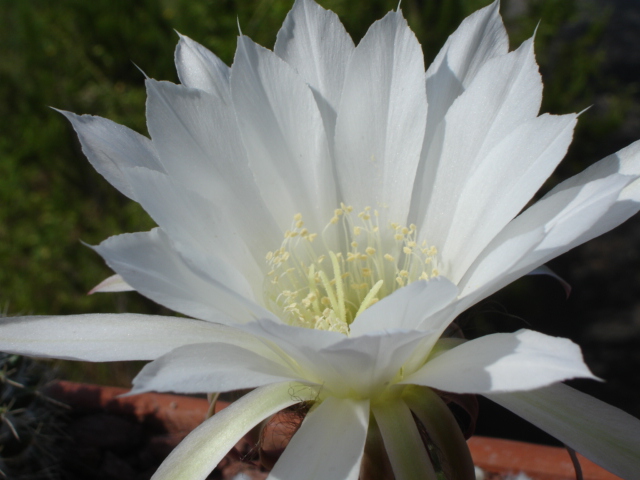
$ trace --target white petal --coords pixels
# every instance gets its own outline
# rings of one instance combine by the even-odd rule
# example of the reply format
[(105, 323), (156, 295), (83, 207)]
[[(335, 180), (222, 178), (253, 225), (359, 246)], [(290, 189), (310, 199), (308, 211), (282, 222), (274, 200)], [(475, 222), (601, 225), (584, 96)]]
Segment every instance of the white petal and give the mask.
[(95, 293), (118, 292), (131, 291), (136, 290), (128, 284), (126, 282), (121, 276), (116, 274), (109, 277), (104, 280), (97, 285), (88, 292), (88, 296)]
[[(357, 317), (350, 327), (350, 335), (353, 337), (369, 333), (399, 329), (410, 330), (415, 330), (422, 326), (424, 321), (429, 318), (452, 302), (456, 297), (458, 293), (457, 287), (448, 280), (442, 277), (438, 277), (429, 281), (416, 281), (405, 287), (399, 289), (367, 309)], [(437, 329), (439, 325), (430, 325), (429, 328)]]
[(492, 4), (474, 13), (465, 19), (458, 28), (447, 40), (445, 44), (429, 67), (426, 74), (427, 86), (427, 99), (429, 104), (428, 117), (429, 125), (434, 126), (441, 121), (454, 100), (464, 91), (475, 77), (482, 66), (490, 59), (508, 53), (509, 41), (505, 28), (499, 13), (499, 1), (494, 1)]
[(380, 209), (384, 219), (404, 224), (408, 211), (413, 181), (418, 163), (426, 121), (426, 96), (423, 56), (420, 46), (401, 14), (391, 11), (381, 20), (373, 24), (352, 55), (347, 72), (336, 125), (336, 156), (341, 193), (346, 202), (360, 211), (366, 206)]
[(519, 49), (506, 55), (494, 58), (485, 63), (467, 90), (454, 101), (439, 129), (442, 140), (433, 142), (425, 162), (437, 165), (431, 174), (434, 182), (430, 197), (422, 200), (428, 204), (426, 218), (416, 218), (429, 243), (442, 249), (448, 236), (460, 193), (470, 178), (475, 175), (478, 167), (487, 154), (521, 124), (536, 117), (540, 106), (542, 85), (533, 53), (533, 45), (530, 39), (521, 45)]
[(459, 300), (455, 300), (440, 310), (432, 314), (423, 321), (416, 329), (423, 332), (428, 333), (413, 350), (411, 354), (403, 365), (406, 372), (413, 372), (420, 368), (430, 356), (433, 348), (438, 343), (440, 338), (450, 324), (461, 311)]
[(426, 72), (426, 83), (428, 107), (427, 122), (420, 165), (418, 169), (412, 202), (412, 219), (419, 219), (424, 217), (437, 165), (436, 161), (426, 161), (430, 146), (435, 142), (434, 137), (439, 126), (453, 102), (469, 85), (483, 65), (492, 58), (507, 54), (509, 43), (506, 31), (499, 14), (499, 0), (474, 13), (463, 21), (459, 27), (449, 38)]
[(152, 360), (180, 346), (203, 341), (222, 341), (227, 338), (231, 343), (236, 338), (243, 338), (248, 336), (226, 326), (190, 319), (171, 317), (131, 314), (84, 314), (86, 315), (9, 317), (0, 319), (0, 327), (2, 331), (0, 338), (0, 351), (26, 355), (76, 360), (97, 361)]
[[(640, 193), (634, 180), (640, 176), (640, 141), (600, 161), (579, 174), (558, 185), (543, 198), (507, 225), (479, 257), (459, 285), (470, 304), (487, 296), (558, 255), (615, 227), (637, 212), (640, 207)], [(501, 258), (503, 246), (512, 243), (512, 238), (527, 237), (541, 229), (545, 232), (541, 240), (534, 248), (522, 243), (519, 261), (511, 264), (498, 264), (489, 258)]]
[(149, 139), (132, 130), (104, 118), (87, 115), (79, 116), (71, 112), (59, 111), (70, 121), (80, 140), (83, 152), (96, 170), (121, 192), (130, 198), (135, 199), (125, 171), (126, 167), (142, 167), (158, 171), (164, 171), (153, 146)]
[[(147, 81), (148, 98), (147, 113), (149, 130), (167, 173), (173, 180), (209, 199), (214, 203), (216, 209), (222, 212), (232, 230), (241, 232), (243, 238), (261, 238), (265, 242), (279, 245), (282, 239), (281, 232), (260, 195), (254, 176), (249, 167), (236, 122), (233, 108), (220, 99), (201, 90), (191, 89), (166, 82)], [(268, 246), (265, 252), (276, 247)], [(291, 216), (286, 222), (291, 223)]]
[(293, 67), (304, 80), (324, 97), (335, 110), (340, 99), (348, 60), (354, 49), (354, 44), (338, 17), (333, 11), (326, 10), (311, 0), (297, 0), (288, 14), (278, 34), (274, 48), (275, 53)]
[(563, 158), (571, 141), (573, 129), (577, 121), (577, 115), (552, 116), (543, 115), (521, 125), (494, 148), (481, 163), (461, 191), (448, 235), (440, 250), (441, 257), (451, 260), (452, 270), (447, 272), (454, 281), (459, 281), (472, 262), (504, 226), (515, 217), (538, 190)]
[(437, 112), (446, 112), (453, 101), (459, 96), (475, 77), (482, 66), (489, 60), (495, 57), (508, 54), (509, 48), (509, 38), (500, 17), (500, 1), (495, 1), (490, 5), (481, 9), (465, 18), (453, 34), (449, 37), (440, 51), (427, 70), (427, 98), (429, 102), (429, 115), (433, 115), (438, 120), (442, 120), (445, 115), (434, 115)]
[(290, 480), (294, 479), (317, 480), (339, 479), (344, 480), (358, 480), (369, 421), (369, 400), (338, 399), (330, 396), (316, 408), (311, 410), (277, 462), (267, 479), (272, 480)]
[(332, 168), (322, 119), (310, 89), (288, 64), (268, 50), (253, 43), (246, 36), (238, 39), (238, 46), (231, 74), (231, 92), (243, 141), (252, 170), (259, 183), (261, 193), (282, 230), (290, 228), (293, 217), (297, 212), (305, 212), (305, 220), (313, 231), (318, 231), (326, 225), (338, 203), (336, 199)]
[(292, 396), (291, 392), (296, 390), (292, 384), (286, 383), (261, 387), (247, 394), (203, 423), (189, 434), (170, 454), (153, 476), (151, 480), (205, 480), (216, 466), (239, 440), (256, 425), (268, 417), (289, 406), (307, 400), (300, 393)]
[(348, 60), (355, 47), (352, 40), (335, 13), (324, 9), (312, 0), (297, 0), (288, 14), (278, 34), (274, 48), (275, 53), (293, 67), (296, 71), (312, 88), (322, 115), (328, 138), (332, 142), (335, 127), (336, 113), (341, 97)]
[(372, 410), (384, 441), (384, 445), (394, 472), (395, 478), (405, 480), (434, 480), (438, 479), (411, 412), (403, 401), (395, 401), (372, 406)]
[(482, 254), (467, 274), (458, 285), (461, 292), (457, 313), (461, 313), (465, 309), (519, 277), (515, 275), (511, 277), (504, 274), (519, 264), (521, 260), (534, 251), (544, 238), (545, 234), (544, 226), (538, 226), (528, 231), (522, 232), (513, 232), (513, 237), (498, 236)]
[(454, 393), (483, 393), (531, 390), (576, 377), (595, 378), (583, 361), (580, 348), (568, 339), (552, 337), (529, 330), (520, 330), (512, 334), (503, 333), (484, 336), (448, 350), (429, 361), (419, 370), (405, 379), (402, 383), (422, 385)]
[(640, 470), (640, 420), (616, 408), (562, 384), (558, 384), (533, 391), (485, 395), (490, 399), (529, 421), (604, 468), (626, 480), (636, 479)]
[(355, 394), (363, 396), (371, 395), (386, 385), (395, 375), (420, 342), (430, 336), (430, 332), (400, 331), (348, 338), (341, 334), (334, 332), (300, 328), (276, 323), (266, 320), (260, 320), (239, 327), (275, 344), (289, 356), (295, 359), (307, 381), (323, 385), (324, 389), (336, 395), (345, 396)]
[(314, 365), (321, 373), (336, 373), (332, 375), (326, 375), (327, 380), (326, 387), (334, 391), (336, 395), (346, 395), (354, 392), (359, 395), (371, 396), (388, 384), (422, 341), (432, 335), (427, 332), (410, 332), (381, 333), (377, 335), (368, 335), (347, 339), (333, 346), (320, 351), (315, 360)]
[[(198, 262), (192, 263), (193, 268), (206, 275), (217, 270), (226, 277), (225, 281), (227, 286), (249, 298), (262, 297), (263, 280), (267, 272), (267, 265), (265, 255), (269, 245), (275, 245), (281, 239), (269, 238), (274, 231), (268, 228), (262, 229), (258, 221), (251, 225), (246, 222), (247, 218), (240, 213), (230, 218), (212, 202), (193, 191), (178, 184), (167, 175), (143, 169), (136, 169), (130, 173), (130, 180), (139, 202), (174, 243), (181, 245), (189, 255), (199, 254)], [(209, 265), (212, 260), (217, 264), (227, 264), (226, 269)], [(228, 273), (234, 269), (241, 275)]]
[(105, 260), (110, 267), (119, 274), (140, 293), (169, 308), (193, 317), (223, 323), (247, 322), (259, 317), (274, 318), (272, 314), (229, 288), (225, 274), (229, 270), (213, 271), (209, 273), (218, 276), (217, 280), (212, 277), (206, 279), (192, 269), (159, 228), (152, 231), (121, 235), (109, 238), (94, 248)]
[(175, 52), (175, 62), (180, 82), (187, 87), (197, 88), (215, 95), (227, 102), (230, 100), (229, 81), (230, 71), (229, 67), (210, 51), (198, 43), (186, 36), (179, 34), (180, 39)]
[(256, 338), (241, 332), (241, 346), (221, 343), (204, 343), (190, 344), (174, 350), (146, 365), (134, 379), (131, 394), (153, 391), (187, 393), (225, 392), (235, 390), (258, 387), (279, 382), (295, 380), (299, 377), (289, 368), (280, 361), (272, 351), (268, 349)]

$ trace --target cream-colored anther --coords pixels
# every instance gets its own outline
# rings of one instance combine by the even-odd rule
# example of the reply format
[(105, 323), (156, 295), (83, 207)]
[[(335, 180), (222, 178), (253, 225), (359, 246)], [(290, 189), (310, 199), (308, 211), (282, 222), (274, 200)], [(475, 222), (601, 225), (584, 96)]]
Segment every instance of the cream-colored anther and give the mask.
[[(321, 242), (312, 243), (319, 235), (306, 229), (302, 213), (295, 215), (290, 229), (285, 232), (283, 242), (280, 248), (266, 253), (265, 258), (269, 267), (269, 272), (265, 281), (265, 299), (272, 310), (290, 324), (309, 328), (326, 329), (348, 334), (350, 325), (362, 312), (393, 291), (419, 279), (427, 280), (438, 274), (437, 249), (421, 240), (418, 248), (417, 228), (413, 223), (407, 227), (395, 222), (380, 228), (381, 212), (368, 207), (356, 213), (352, 206), (343, 203), (333, 212), (333, 216), (321, 234)], [(335, 244), (337, 238), (343, 248), (328, 248), (327, 243)]]

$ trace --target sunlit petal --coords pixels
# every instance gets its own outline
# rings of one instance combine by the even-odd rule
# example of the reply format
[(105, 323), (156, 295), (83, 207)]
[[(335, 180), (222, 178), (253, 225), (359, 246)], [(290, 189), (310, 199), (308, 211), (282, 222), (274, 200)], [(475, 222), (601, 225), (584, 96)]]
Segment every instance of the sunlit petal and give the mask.
[(531, 390), (576, 377), (595, 378), (584, 363), (580, 348), (568, 339), (552, 337), (528, 330), (520, 330), (512, 334), (492, 334), (465, 343), (442, 353), (431, 360), (417, 372), (405, 379), (403, 383), (423, 385), (454, 393), (483, 393)]
[(359, 479), (360, 467), (366, 437), (369, 418), (369, 400), (341, 399), (330, 397), (308, 414), (269, 476), (267, 480), (288, 480), (293, 479), (318, 480), (334, 479), (355, 480)]
[[(426, 319), (435, 318), (435, 314), (453, 301), (458, 293), (456, 286), (445, 278), (436, 278), (428, 282), (424, 281), (418, 281), (398, 291), (369, 308), (356, 318), (350, 329), (352, 337), (377, 331), (400, 329), (413, 330), (421, 326), (426, 330), (430, 327), (436, 329), (441, 326), (436, 324), (430, 325), (425, 324)], [(450, 319), (445, 320), (448, 324)]]
[(336, 149), (338, 176), (344, 201), (359, 210), (367, 206), (379, 207), (387, 221), (406, 222), (411, 195), (411, 187), (418, 164), (426, 120), (426, 98), (424, 62), (420, 45), (400, 13), (392, 12), (372, 25), (351, 56), (347, 71), (336, 124)]
[(196, 88), (209, 92), (228, 102), (230, 93), (229, 90), (229, 80), (230, 70), (228, 66), (209, 50), (193, 40), (186, 36), (179, 34), (180, 40), (176, 48), (175, 57), (175, 62), (180, 82), (187, 87)]
[[(225, 323), (235, 323), (252, 320), (258, 317), (271, 317), (271, 315), (239, 293), (229, 287), (229, 278), (223, 274), (227, 272), (232, 276), (237, 274), (230, 268), (224, 269), (224, 262), (217, 262), (218, 269), (208, 272), (215, 276), (203, 277), (200, 271), (194, 269), (160, 229), (155, 229), (149, 232), (123, 235), (111, 237), (94, 248), (106, 261), (109, 266), (123, 277), (125, 281), (142, 294), (161, 304), (180, 312), (201, 319)], [(196, 252), (188, 252), (191, 259), (197, 259)], [(208, 259), (211, 266), (215, 259)]]
[(66, 316), (41, 316), (9, 317), (0, 319), (0, 351), (19, 353), (23, 355), (93, 361), (153, 360), (178, 347), (204, 341), (227, 340), (251, 338), (241, 332), (226, 326), (192, 319), (134, 314), (85, 314)]
[(238, 342), (240, 346), (221, 343), (202, 343), (190, 344), (173, 350), (145, 366), (133, 381), (132, 394), (150, 391), (170, 391), (180, 393), (193, 393), (224, 392), (257, 387), (280, 382), (300, 379), (300, 376), (255, 338), (247, 336), (254, 341)]

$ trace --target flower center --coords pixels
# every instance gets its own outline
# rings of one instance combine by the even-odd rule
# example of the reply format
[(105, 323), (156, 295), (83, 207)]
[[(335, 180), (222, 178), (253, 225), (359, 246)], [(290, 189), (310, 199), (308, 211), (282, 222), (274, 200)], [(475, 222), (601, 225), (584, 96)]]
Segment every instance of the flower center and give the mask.
[[(284, 240), (280, 248), (267, 254), (266, 260), (270, 268), (265, 281), (265, 298), (268, 307), (291, 325), (339, 332), (349, 334), (349, 325), (367, 308), (399, 288), (419, 279), (429, 279), (439, 275), (437, 264), (438, 250), (424, 241), (417, 243), (417, 226), (412, 224), (407, 227), (393, 222), (381, 228), (378, 221), (379, 212), (368, 207), (356, 215), (352, 207), (343, 204), (335, 212), (317, 241), (318, 234), (309, 232), (300, 213), (295, 214), (291, 229), (285, 232)], [(341, 245), (338, 249), (329, 245)]]

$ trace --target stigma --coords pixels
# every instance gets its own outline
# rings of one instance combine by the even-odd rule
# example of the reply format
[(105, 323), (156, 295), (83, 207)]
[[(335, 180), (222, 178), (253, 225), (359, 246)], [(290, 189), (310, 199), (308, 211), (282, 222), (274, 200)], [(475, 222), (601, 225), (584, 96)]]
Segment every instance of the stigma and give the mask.
[(338, 332), (348, 335), (350, 324), (366, 309), (394, 291), (416, 280), (428, 280), (439, 275), (437, 247), (427, 245), (426, 240), (418, 241), (416, 224), (406, 226), (396, 223), (379, 226), (379, 212), (369, 206), (356, 214), (351, 206), (341, 204), (320, 234), (307, 230), (301, 213), (295, 214), (290, 230), (286, 230), (281, 247), (266, 254), (268, 269), (264, 289), (267, 306), (290, 325)]

